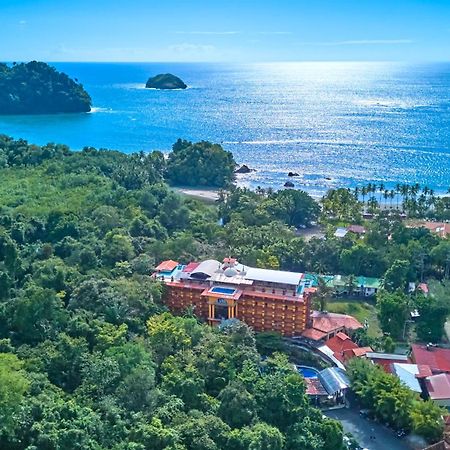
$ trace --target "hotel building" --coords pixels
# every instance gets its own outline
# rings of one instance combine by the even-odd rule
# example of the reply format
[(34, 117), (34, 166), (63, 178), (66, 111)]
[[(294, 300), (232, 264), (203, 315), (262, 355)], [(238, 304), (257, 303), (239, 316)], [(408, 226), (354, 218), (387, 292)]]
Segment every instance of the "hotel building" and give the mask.
[(311, 309), (310, 304), (310, 295), (313, 290), (306, 287), (302, 280), (304, 274), (282, 271), (254, 268), (242, 265), (233, 258), (225, 258), (222, 263), (216, 260), (207, 260), (199, 263), (193, 262), (183, 265), (171, 260), (162, 262), (156, 269), (154, 277), (164, 282), (167, 288), (165, 303), (173, 313), (180, 313), (192, 306), (196, 315), (206, 320), (212, 325), (217, 324), (224, 320), (236, 318), (246, 323), (256, 331), (276, 331), (286, 336), (299, 336), (310, 324)]

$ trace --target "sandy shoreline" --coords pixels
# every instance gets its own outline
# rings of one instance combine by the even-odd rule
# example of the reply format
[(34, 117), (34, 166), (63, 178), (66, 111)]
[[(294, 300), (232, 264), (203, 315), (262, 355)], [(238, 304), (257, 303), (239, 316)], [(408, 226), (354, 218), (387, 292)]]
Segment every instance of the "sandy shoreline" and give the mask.
[(193, 198), (204, 200), (211, 202), (216, 202), (219, 198), (218, 190), (201, 188), (203, 189), (188, 188), (184, 188), (178, 187), (174, 189), (178, 192)]

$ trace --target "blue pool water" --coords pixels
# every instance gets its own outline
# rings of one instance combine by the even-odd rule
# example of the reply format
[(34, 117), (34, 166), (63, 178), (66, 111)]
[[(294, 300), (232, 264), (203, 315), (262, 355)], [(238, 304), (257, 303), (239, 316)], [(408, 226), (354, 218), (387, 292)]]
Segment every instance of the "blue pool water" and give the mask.
[(316, 378), (318, 375), (318, 371), (315, 369), (307, 367), (302, 366), (298, 366), (297, 369), (298, 370), (300, 374), (302, 374), (304, 378)]
[[(450, 176), (450, 63), (426, 64), (323, 62), (307, 63), (237, 64), (122, 63), (55, 63), (57, 68), (80, 80), (93, 98), (93, 113), (45, 116), (0, 117), (0, 132), (41, 144), (52, 142), (66, 143), (76, 150), (88, 146), (117, 149), (126, 152), (157, 149), (168, 151), (177, 138), (217, 141), (233, 153), (238, 163), (245, 163), (258, 171), (238, 176), (241, 185), (282, 188), (290, 170), (300, 174), (293, 180), (296, 186), (318, 195), (328, 188), (337, 186), (352, 187), (368, 182), (383, 183), (390, 189), (397, 183), (418, 182), (440, 192), (447, 191)], [(144, 84), (150, 75), (171, 72), (181, 77), (189, 86), (187, 90), (165, 91), (144, 89)]]
[(211, 288), (210, 292), (215, 293), (223, 294), (228, 295), (233, 295), (236, 291), (237, 290), (230, 288), (218, 287), (214, 287), (212, 288)]

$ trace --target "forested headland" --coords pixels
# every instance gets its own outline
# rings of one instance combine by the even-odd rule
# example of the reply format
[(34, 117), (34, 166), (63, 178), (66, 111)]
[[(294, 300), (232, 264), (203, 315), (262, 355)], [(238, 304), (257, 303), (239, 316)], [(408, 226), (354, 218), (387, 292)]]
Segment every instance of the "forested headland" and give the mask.
[(58, 71), (53, 67), (43, 62), (32, 61), (28, 63), (14, 63), (10, 66), (0, 62), (0, 115), (45, 114), (90, 112), (91, 108), (91, 98), (78, 81), (72, 79), (64, 73)]

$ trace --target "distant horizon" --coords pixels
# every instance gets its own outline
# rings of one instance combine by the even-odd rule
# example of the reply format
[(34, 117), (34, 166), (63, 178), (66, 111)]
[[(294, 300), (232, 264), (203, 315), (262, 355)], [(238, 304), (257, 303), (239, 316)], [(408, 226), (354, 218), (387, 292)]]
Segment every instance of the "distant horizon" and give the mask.
[(244, 62), (352, 61), (437, 62), (450, 61), (450, 2), (443, 0), (428, 2), (421, 0), (380, 0), (376, 2), (362, 2), (358, 0), (317, 0), (313, 2), (302, 0), (213, 0), (173, 0), (169, 3), (144, 0), (134, 0), (131, 5), (126, 0), (104, 1), (79, 0), (75, 5), (68, 0), (1, 0), (0, 5), (2, 24), (0, 31), (0, 60), (35, 60), (58, 62)]
[(291, 60), (275, 61), (271, 60), (245, 61), (232, 60), (226, 61), (194, 60), (190, 61), (176, 60), (135, 60), (131, 61), (123, 60), (53, 60), (46, 60), (33, 58), (26, 60), (20, 60), (0, 61), (6, 64), (21, 63), (27, 63), (32, 61), (43, 62), (49, 64), (57, 63), (68, 64), (98, 63), (99, 64), (138, 64), (142, 63), (155, 64), (236, 64), (240, 65), (251, 64), (274, 64), (307, 63), (384, 63), (407, 64), (450, 64), (450, 58), (447, 60), (349, 60)]

